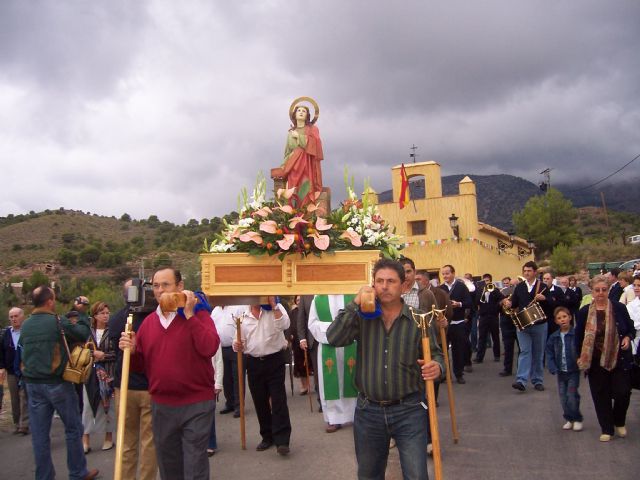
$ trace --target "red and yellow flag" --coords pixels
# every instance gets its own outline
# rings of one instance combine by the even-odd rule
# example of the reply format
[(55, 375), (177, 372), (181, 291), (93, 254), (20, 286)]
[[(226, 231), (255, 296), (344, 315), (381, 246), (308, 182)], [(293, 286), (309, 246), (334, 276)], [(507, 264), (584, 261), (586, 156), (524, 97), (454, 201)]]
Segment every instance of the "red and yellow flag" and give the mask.
[(399, 208), (401, 209), (405, 207), (409, 203), (410, 199), (409, 183), (404, 164), (401, 164), (401, 186), (399, 200)]

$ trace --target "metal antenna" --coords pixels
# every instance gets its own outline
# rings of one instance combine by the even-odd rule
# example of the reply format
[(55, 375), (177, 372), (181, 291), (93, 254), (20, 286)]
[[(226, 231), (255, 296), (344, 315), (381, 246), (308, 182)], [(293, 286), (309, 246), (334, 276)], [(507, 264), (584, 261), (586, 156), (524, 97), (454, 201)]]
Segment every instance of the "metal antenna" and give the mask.
[(416, 163), (416, 158), (418, 155), (414, 152), (419, 148), (414, 144), (413, 143), (411, 148), (410, 146), (410, 150), (412, 150), (412, 153), (409, 154), (409, 157), (413, 159), (413, 163)]

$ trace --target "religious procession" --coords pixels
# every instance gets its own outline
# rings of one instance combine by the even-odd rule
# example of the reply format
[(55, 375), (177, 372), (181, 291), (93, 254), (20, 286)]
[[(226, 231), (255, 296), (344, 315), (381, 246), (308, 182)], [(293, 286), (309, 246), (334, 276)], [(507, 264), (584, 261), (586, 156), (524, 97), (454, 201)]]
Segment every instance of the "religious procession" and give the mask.
[[(16, 438), (31, 436), (33, 477), (42, 480), (66, 476), (58, 458), (66, 446), (66, 468), (71, 479), (202, 480), (212, 478), (245, 478), (243, 467), (252, 465), (261, 478), (295, 474), (311, 477), (424, 480), (428, 478), (563, 478), (559, 465), (577, 463), (576, 454), (598, 457), (616, 478), (631, 478), (632, 472), (619, 470), (606, 459), (616, 458), (615, 449), (638, 445), (638, 403), (631, 404), (632, 388), (638, 388), (640, 308), (640, 270), (602, 272), (585, 283), (538, 268), (532, 242), (478, 221), (474, 182), (468, 176), (459, 181), (459, 195), (442, 196), (440, 165), (431, 161), (392, 167), (392, 199), (385, 201), (366, 183), (361, 197), (348, 185), (348, 198), (332, 210), (331, 190), (322, 183), (323, 145), (317, 125), (320, 109), (314, 99), (302, 96), (291, 102), (283, 162), (269, 171), (274, 195), (268, 200), (267, 179), (260, 177), (251, 195), (244, 195), (237, 222), (229, 225), (201, 253), (201, 289), (186, 290), (180, 268), (158, 267), (148, 279), (130, 277), (123, 285), (124, 307), (115, 312), (102, 300), (78, 295), (69, 313), (58, 315), (55, 287), (39, 286), (32, 291), (29, 318), (21, 307), (11, 308), (0, 352), (0, 371), (8, 386)], [(558, 446), (557, 456), (542, 459), (548, 470), (514, 469), (514, 463), (529, 463), (526, 453), (490, 452), (487, 471), (465, 460), (495, 437), (519, 447), (545, 439)], [(424, 178), (426, 195), (416, 199), (409, 180), (417, 176)], [(288, 462), (297, 457), (300, 465), (320, 463), (324, 467), (299, 471)], [(426, 220), (438, 239), (425, 239), (423, 229)], [(99, 469), (92, 464), (98, 453), (106, 452)], [(487, 410), (486, 397), (501, 411)], [(478, 434), (475, 423), (491, 426)], [(340, 453), (331, 451), (335, 442), (344, 447)], [(442, 216), (453, 208), (460, 216)]]

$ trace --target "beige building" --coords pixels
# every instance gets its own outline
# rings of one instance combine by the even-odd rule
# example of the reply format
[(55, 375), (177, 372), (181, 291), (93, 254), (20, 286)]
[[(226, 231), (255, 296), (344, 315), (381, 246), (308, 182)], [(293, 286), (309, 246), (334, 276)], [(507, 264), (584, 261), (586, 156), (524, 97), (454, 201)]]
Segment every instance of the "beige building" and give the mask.
[(476, 189), (475, 183), (467, 175), (459, 183), (458, 195), (442, 196), (441, 164), (430, 161), (405, 165), (406, 174), (410, 181), (419, 178), (424, 180), (424, 197), (412, 198), (407, 206), (400, 210), (398, 201), (400, 196), (402, 182), (400, 165), (392, 167), (392, 201), (381, 203), (373, 189), (365, 193), (378, 205), (381, 216), (396, 227), (396, 233), (400, 235), (405, 243), (403, 255), (413, 259), (418, 269), (425, 269), (435, 274), (444, 264), (452, 264), (456, 269), (456, 274), (461, 276), (465, 273), (472, 273), (475, 277), (489, 272), (496, 281), (507, 275), (512, 277), (521, 274), (522, 264), (535, 258), (525, 239), (513, 235), (478, 220)]

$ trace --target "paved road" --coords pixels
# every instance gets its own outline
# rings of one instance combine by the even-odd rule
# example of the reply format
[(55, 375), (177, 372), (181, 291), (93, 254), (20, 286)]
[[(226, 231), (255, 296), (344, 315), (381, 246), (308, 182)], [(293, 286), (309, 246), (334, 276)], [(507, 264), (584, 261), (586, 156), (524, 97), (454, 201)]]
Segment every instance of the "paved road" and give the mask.
[[(640, 395), (634, 391), (627, 420), (629, 437), (602, 445), (598, 440), (599, 430), (586, 382), (580, 387), (585, 425), (584, 432), (562, 431), (563, 421), (554, 377), (546, 376), (547, 391), (519, 393), (509, 387), (513, 379), (497, 377), (501, 364), (491, 361), (474, 367), (474, 372), (466, 375), (467, 385), (455, 386), (458, 425), (461, 439), (457, 446), (452, 443), (448, 402), (445, 388), (441, 389), (438, 413), (442, 444), (443, 478), (448, 479), (515, 480), (521, 479), (580, 480), (610, 478), (624, 480), (637, 478), (640, 465)], [(310, 413), (307, 397), (297, 395), (290, 400), (293, 429), (291, 456), (280, 458), (273, 449), (257, 453), (254, 448), (259, 442), (257, 422), (249, 396), (247, 416), (247, 451), (241, 451), (239, 443), (239, 421), (228, 415), (216, 415), (219, 451), (211, 460), (212, 478), (253, 478), (264, 480), (296, 475), (307, 480), (346, 479), (355, 478), (356, 467), (353, 449), (352, 429), (348, 427), (331, 434), (325, 433), (322, 415), (316, 412)], [(30, 437), (12, 436), (6, 411), (0, 419), (0, 478), (15, 479), (33, 478), (33, 470)], [(114, 450), (107, 452), (98, 451), (102, 439), (95, 437), (92, 441), (94, 451), (87, 456), (90, 467), (100, 468), (104, 479), (112, 478)], [(53, 454), (59, 478), (66, 478), (64, 435), (59, 420), (55, 420), (52, 435)], [(401, 479), (397, 452), (392, 450), (389, 460), (387, 479)], [(430, 479), (434, 478), (430, 462)], [(8, 409), (8, 399), (5, 395), (5, 405)]]

